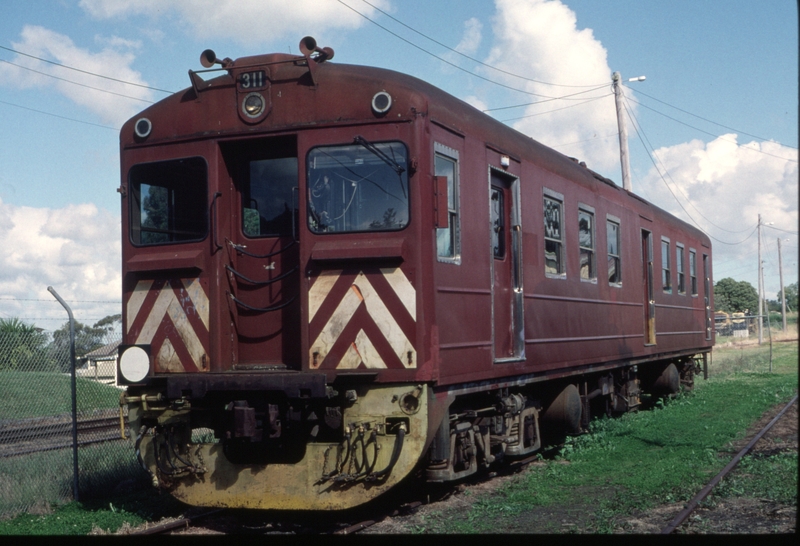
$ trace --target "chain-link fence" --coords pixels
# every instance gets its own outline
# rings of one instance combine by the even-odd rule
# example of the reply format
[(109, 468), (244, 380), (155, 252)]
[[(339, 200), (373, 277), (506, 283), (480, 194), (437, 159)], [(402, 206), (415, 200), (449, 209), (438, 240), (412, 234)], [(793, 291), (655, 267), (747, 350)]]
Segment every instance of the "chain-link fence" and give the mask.
[(115, 385), (115, 362), (120, 335), (113, 326), (102, 328), (80, 327), (75, 333), (76, 364), (73, 401), (73, 378), (68, 327), (50, 333), (15, 319), (2, 319), (0, 323), (0, 517), (24, 511), (46, 510), (50, 504), (79, 499), (97, 498), (143, 478), (143, 470), (137, 465), (125, 415), (121, 415), (119, 403), (120, 391)]

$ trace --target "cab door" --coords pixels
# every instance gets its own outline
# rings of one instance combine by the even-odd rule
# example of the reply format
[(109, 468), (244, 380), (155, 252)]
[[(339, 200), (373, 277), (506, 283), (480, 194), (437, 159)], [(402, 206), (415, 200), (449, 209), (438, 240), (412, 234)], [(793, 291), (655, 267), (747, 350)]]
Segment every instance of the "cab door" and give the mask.
[(519, 205), (519, 180), (503, 172), (490, 169), (490, 213), (492, 280), (492, 317), (494, 362), (519, 360), (524, 358), (524, 334), (521, 241), (521, 225)]
[(231, 201), (231, 237), (223, 242), (228, 260), (226, 267), (227, 297), (232, 328), (232, 365), (234, 369), (300, 369), (300, 289), (299, 255), (297, 239), (298, 197), (298, 167), (296, 139), (291, 136), (224, 144), (221, 150), (232, 182), (234, 197)]

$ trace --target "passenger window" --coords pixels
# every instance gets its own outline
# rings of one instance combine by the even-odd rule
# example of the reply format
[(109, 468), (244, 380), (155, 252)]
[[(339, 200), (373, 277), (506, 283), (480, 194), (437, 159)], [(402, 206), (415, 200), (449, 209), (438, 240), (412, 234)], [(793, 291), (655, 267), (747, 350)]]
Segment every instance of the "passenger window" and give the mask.
[(288, 158), (267, 159), (251, 161), (249, 165), (249, 180), (242, 191), (242, 227), (244, 234), (250, 237), (279, 236), (292, 236), (292, 220), (296, 215), (296, 197), (293, 193), (297, 183), (297, 158)]
[(664, 292), (671, 293), (672, 289), (671, 278), (670, 251), (670, 242), (667, 238), (662, 238), (661, 245), (662, 250), (661, 254), (662, 266), (662, 286)]
[(579, 223), (580, 274), (581, 280), (596, 281), (595, 249), (594, 226), (594, 213), (587, 207), (583, 206), (579, 211), (578, 215)]
[(544, 235), (545, 247), (545, 273), (549, 276), (564, 276), (566, 275), (563, 253), (563, 227), (562, 223), (563, 211), (563, 196), (560, 200), (552, 196), (545, 195), (544, 200), (544, 225), (545, 231)]
[(618, 221), (607, 219), (607, 243), (608, 265), (608, 281), (610, 285), (620, 286), (621, 284), (620, 233), (620, 225)]
[(695, 250), (690, 249), (689, 254), (689, 266), (690, 274), (691, 290), (691, 294), (694, 296), (698, 295), (697, 283), (696, 270), (696, 254)]
[(503, 192), (500, 188), (491, 187), (491, 222), (492, 228), (493, 254), (495, 259), (505, 259), (505, 242), (506, 238), (505, 231), (505, 220)]
[(676, 243), (676, 266), (678, 286), (678, 294), (685, 294), (685, 280), (684, 257), (684, 247), (681, 243)]
[(447, 226), (436, 230), (437, 255), (440, 261), (454, 263), (460, 263), (460, 237), (459, 214), (459, 187), (458, 152), (452, 149), (436, 143), (435, 147), (434, 168), (434, 176), (447, 177), (447, 195), (448, 199)]

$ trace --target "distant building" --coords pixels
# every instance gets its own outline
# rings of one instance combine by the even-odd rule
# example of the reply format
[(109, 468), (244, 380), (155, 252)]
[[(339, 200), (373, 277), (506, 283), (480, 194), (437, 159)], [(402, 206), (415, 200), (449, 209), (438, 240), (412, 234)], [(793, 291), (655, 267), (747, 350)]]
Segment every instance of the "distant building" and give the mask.
[(76, 376), (95, 380), (103, 384), (116, 385), (116, 362), (120, 341), (115, 341), (92, 351), (83, 356), (78, 359), (78, 366), (76, 370)]

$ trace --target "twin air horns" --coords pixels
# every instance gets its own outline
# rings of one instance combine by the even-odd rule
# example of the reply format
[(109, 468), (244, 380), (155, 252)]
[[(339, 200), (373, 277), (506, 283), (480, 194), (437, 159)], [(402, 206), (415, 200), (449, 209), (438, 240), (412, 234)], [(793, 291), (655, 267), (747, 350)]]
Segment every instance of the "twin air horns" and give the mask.
[[(312, 59), (317, 63), (321, 63), (334, 58), (334, 50), (329, 47), (319, 48), (314, 38), (310, 36), (306, 36), (300, 41), (299, 48), (304, 57), (308, 59)], [(207, 49), (202, 52), (200, 59), (201, 65), (206, 68), (211, 68), (216, 64), (221, 65), (223, 69), (233, 65), (233, 59), (227, 58), (221, 60), (217, 58), (215, 53), (212, 49)], [(312, 57), (315, 52), (317, 55)]]

